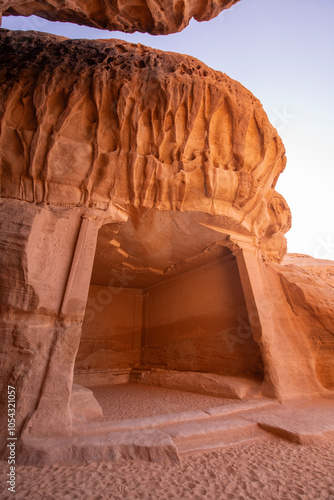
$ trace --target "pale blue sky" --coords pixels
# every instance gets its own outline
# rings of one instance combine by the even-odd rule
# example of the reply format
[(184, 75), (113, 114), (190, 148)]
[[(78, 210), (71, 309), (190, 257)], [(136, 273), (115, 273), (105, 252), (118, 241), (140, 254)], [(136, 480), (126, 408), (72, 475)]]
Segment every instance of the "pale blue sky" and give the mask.
[(223, 13), (217, 18), (209, 22), (198, 23), (194, 21), (181, 33), (167, 36), (153, 36), (137, 33), (131, 35), (118, 32), (110, 32), (64, 23), (51, 23), (39, 18), (3, 18), (2, 28), (23, 29), (49, 32), (73, 38), (117, 38), (165, 50), (193, 55), (213, 68), (224, 72), (239, 81), (260, 99), (272, 123), (279, 131), (287, 150), (288, 164), (277, 185), (277, 189), (286, 199), (292, 211), (293, 227), (287, 235), (289, 252), (306, 253), (317, 257), (334, 259), (333, 193), (334, 187), (333, 143), (334, 137), (334, 0), (242, 0), (238, 4)]

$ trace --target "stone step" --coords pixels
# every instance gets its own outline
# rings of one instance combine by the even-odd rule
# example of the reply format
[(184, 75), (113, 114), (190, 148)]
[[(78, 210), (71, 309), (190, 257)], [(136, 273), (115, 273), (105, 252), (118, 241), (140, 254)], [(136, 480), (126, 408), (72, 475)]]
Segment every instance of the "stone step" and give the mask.
[(141, 459), (146, 461), (173, 464), (179, 464), (180, 462), (177, 448), (171, 437), (155, 429), (116, 431), (101, 435), (79, 436), (73, 436), (65, 438), (44, 439), (32, 438), (25, 438), (20, 441), (18, 451), (18, 463), (29, 465), (51, 465), (57, 462), (64, 464), (87, 463), (105, 461), (115, 461), (120, 459), (129, 460)]
[(260, 411), (264, 410), (269, 410), (280, 407), (280, 404), (275, 400), (266, 398), (266, 399), (251, 400), (240, 403), (233, 404), (207, 408), (205, 411), (208, 415), (216, 417), (224, 416), (228, 416), (236, 414), (241, 414), (256, 410)]
[(257, 423), (242, 417), (223, 418), (187, 423), (181, 423), (168, 426), (162, 426), (158, 429), (172, 438), (177, 448), (180, 457), (194, 453), (210, 451), (234, 444), (251, 441), (264, 437), (266, 433), (258, 427)]
[(334, 404), (329, 401), (317, 402), (317, 406), (312, 407), (311, 405), (305, 408), (299, 407), (298, 405), (281, 408), (271, 412), (252, 412), (246, 417), (258, 423), (259, 427), (276, 436), (302, 445), (311, 444), (319, 444), (323, 443), (334, 442)]
[(251, 429), (231, 434), (220, 434), (220, 433), (196, 437), (198, 438), (179, 439), (175, 439), (174, 442), (177, 448), (180, 459), (190, 455), (209, 452), (230, 446), (257, 441), (265, 439), (268, 439), (268, 434), (259, 428)]
[(194, 422), (181, 422), (177, 424), (160, 426), (159, 430), (172, 437), (174, 441), (182, 439), (194, 438), (200, 436), (206, 436), (212, 434), (217, 434), (237, 432), (243, 430), (249, 430), (257, 428), (257, 423), (241, 417), (235, 417), (231, 418), (225, 418), (213, 419), (213, 418), (206, 420)]
[(146, 417), (127, 419), (120, 421), (101, 421), (84, 424), (79, 423), (73, 426), (73, 435), (88, 435), (100, 434), (117, 430), (153, 428), (158, 428), (176, 423), (187, 423), (196, 421), (209, 420), (219, 417), (228, 417), (232, 415), (247, 413), (253, 411), (269, 410), (280, 405), (275, 400), (267, 399), (253, 400), (239, 403), (208, 408), (204, 410), (199, 410)]

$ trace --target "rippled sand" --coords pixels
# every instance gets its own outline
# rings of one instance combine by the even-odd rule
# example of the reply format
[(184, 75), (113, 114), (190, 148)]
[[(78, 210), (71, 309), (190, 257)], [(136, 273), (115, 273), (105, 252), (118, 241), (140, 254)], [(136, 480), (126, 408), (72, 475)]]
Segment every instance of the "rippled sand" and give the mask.
[(320, 446), (304, 447), (276, 439), (264, 442), (238, 445), (215, 452), (185, 459), (181, 466), (169, 466), (138, 461), (134, 462), (96, 463), (64, 467), (57, 465), (40, 468), (29, 466), (21, 466), (17, 468), (17, 495), (7, 494), (4, 488), (7, 463), (1, 462), (2, 476), (0, 498), (30, 499), (34, 500), (75, 499), (114, 500), (119, 499), (130, 500), (135, 499), (146, 500), (185, 499), (200, 500), (205, 499), (234, 500), (319, 500), (334, 500), (334, 454), (330, 447)]
[[(6, 476), (9, 464), (0, 461), (0, 498), (43, 500), (73, 499), (88, 500), (135, 500), (181, 500), (185, 499), (204, 500), (334, 500), (334, 451), (331, 446), (302, 446), (268, 436), (267, 440), (235, 445), (216, 451), (183, 459), (181, 466), (177, 466), (140, 461), (128, 462), (124, 461), (95, 463), (84, 465), (65, 466), (60, 464), (39, 468), (32, 466), (16, 466), (17, 482), (16, 495), (6, 491)], [(155, 415), (206, 408), (223, 404), (235, 404), (236, 400), (226, 400), (214, 397), (154, 387), (129, 384), (125, 386), (102, 387), (94, 388), (94, 393), (103, 408), (104, 418), (114, 420)]]

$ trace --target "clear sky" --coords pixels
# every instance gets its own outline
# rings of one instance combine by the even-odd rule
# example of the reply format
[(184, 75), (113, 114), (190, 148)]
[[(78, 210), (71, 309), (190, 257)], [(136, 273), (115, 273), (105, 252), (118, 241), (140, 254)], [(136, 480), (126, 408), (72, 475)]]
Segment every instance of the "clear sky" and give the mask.
[(111, 32), (65, 23), (52, 23), (36, 17), (27, 18), (3, 17), (2, 28), (44, 31), (73, 38), (116, 38), (157, 48), (191, 55), (201, 60), (211, 67), (224, 72), (239, 81), (260, 99), (271, 121), (281, 135), (287, 151), (288, 164), (278, 183), (277, 189), (286, 199), (292, 211), (293, 225), (287, 236), (289, 252), (305, 253), (320, 258), (334, 259), (334, 158), (334, 0), (242, 0), (237, 4), (209, 22), (198, 23), (194, 21), (181, 33), (165, 36), (152, 36), (147, 34)]

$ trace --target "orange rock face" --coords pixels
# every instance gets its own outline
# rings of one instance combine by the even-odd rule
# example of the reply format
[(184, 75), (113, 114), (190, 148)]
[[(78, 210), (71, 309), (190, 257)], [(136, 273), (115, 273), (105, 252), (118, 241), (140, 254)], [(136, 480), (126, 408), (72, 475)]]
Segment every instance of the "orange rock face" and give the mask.
[(11, 33), (4, 31), (0, 34), (3, 69), (0, 75), (1, 93), (0, 117), (2, 125), (0, 148), (2, 162), (1, 195), (31, 202), (58, 205), (86, 206), (105, 210), (112, 204), (161, 210), (194, 211), (218, 216), (218, 228), (227, 224), (231, 231), (254, 236), (273, 260), (282, 260), (286, 250), (284, 234), (290, 227), (291, 216), (285, 201), (273, 188), (286, 163), (284, 146), (276, 131), (270, 124), (260, 102), (245, 88), (225, 75), (209, 68), (194, 58), (155, 50), (118, 41), (74, 41), (41, 34)]
[(290, 254), (284, 260), (284, 265), (279, 268), (278, 272), (285, 295), (293, 313), (298, 319), (300, 327), (310, 344), (315, 355), (316, 371), (319, 379), (323, 386), (330, 389), (334, 389), (334, 344), (333, 340), (334, 332), (334, 262), (312, 258), (307, 256)]
[[(99, 414), (89, 394), (82, 390), (72, 393), (74, 368), (78, 383), (128, 380), (131, 375), (153, 380), (149, 370), (166, 371), (157, 379), (178, 378), (179, 371), (189, 373), (179, 380), (195, 380), (199, 373), (214, 374), (220, 388), (226, 386), (223, 377), (247, 379), (247, 393), (276, 397), (279, 401), (302, 396), (329, 395), (333, 388), (333, 275), (331, 262), (325, 267), (295, 256), (280, 264), (287, 250), (284, 234), (291, 225), (291, 213), (283, 197), (275, 191), (276, 182), (286, 163), (285, 150), (276, 130), (271, 126), (260, 102), (243, 86), (193, 58), (117, 41), (69, 40), (50, 35), (0, 31), (0, 164), (1, 168), (0, 233), (0, 329), (3, 340), (0, 386), (4, 392), (9, 384), (17, 389), (16, 431), (24, 437), (71, 436), (73, 419), (78, 419), (87, 400), (91, 409), (84, 418)], [(6, 429), (6, 409), (0, 408), (0, 425)]]
[(240, 0), (200, 0), (196, 1), (188, 0), (175, 1), (169, 0), (162, 2), (155, 0), (120, 1), (112, 0), (67, 0), (63, 1), (55, 0), (0, 0), (0, 11), (5, 15), (21, 15), (26, 16), (37, 15), (53, 21), (64, 21), (105, 29), (122, 31), (130, 33), (137, 31), (150, 33), (155, 35), (173, 33), (183, 30), (193, 17), (197, 21), (207, 21), (217, 16), (222, 10), (227, 9)]

